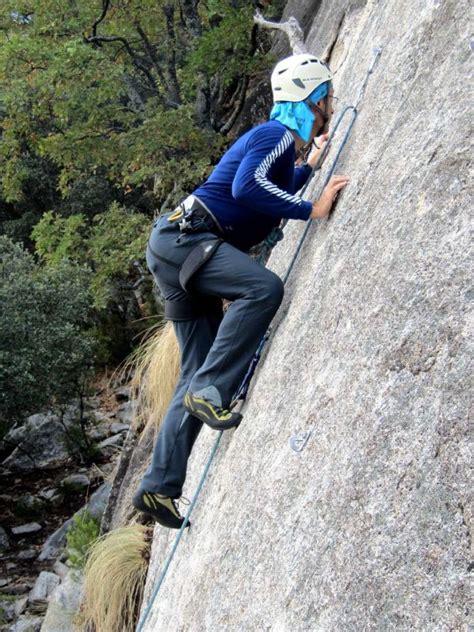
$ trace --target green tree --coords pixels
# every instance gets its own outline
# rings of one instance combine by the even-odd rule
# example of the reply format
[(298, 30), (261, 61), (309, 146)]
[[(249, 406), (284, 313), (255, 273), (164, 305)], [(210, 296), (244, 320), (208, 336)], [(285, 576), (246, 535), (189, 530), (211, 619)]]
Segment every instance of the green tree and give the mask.
[(152, 215), (170, 209), (206, 177), (231, 136), (232, 127), (244, 103), (250, 76), (268, 64), (265, 44), (258, 40), (252, 18), (255, 2), (248, 0), (128, 0), (124, 3), (101, 0), (62, 2), (55, 0), (3, 0), (0, 18), (0, 232), (32, 250), (36, 247), (52, 276), (65, 259), (88, 268), (95, 312), (93, 334), (100, 341), (100, 361), (119, 360), (130, 350), (132, 338), (143, 325), (136, 322), (154, 312), (149, 290), (150, 278), (144, 265), (145, 241)]
[(223, 139), (219, 132), (228, 130), (234, 114), (242, 104), (248, 77), (264, 59), (255, 46), (252, 23), (253, 3), (215, 0), (207, 7), (196, 0), (131, 0), (125, 3), (92, 0), (70, 3), (5, 0), (0, 25), (0, 117), (2, 128), (0, 147), (1, 180), (4, 200), (12, 202), (24, 198), (31, 156), (49, 160), (58, 168), (58, 186), (65, 196), (77, 180), (88, 179), (101, 172), (117, 187), (142, 187), (154, 193), (161, 205), (170, 196), (176, 198), (207, 174), (220, 149)]
[(151, 225), (150, 219), (140, 213), (132, 213), (114, 202), (108, 211), (95, 216), (91, 222), (82, 214), (63, 217), (52, 212), (46, 213), (35, 227), (32, 234), (36, 250), (47, 267), (54, 267), (66, 260), (87, 268), (90, 272), (89, 280), (94, 309), (94, 334), (99, 343), (97, 360), (100, 364), (121, 360), (131, 349), (131, 340), (143, 329), (151, 324), (143, 317), (152, 316), (156, 309), (152, 297), (152, 283), (146, 267), (145, 258), (146, 245)]
[(117, 290), (120, 286), (124, 292), (131, 291), (136, 285), (138, 271), (145, 266), (145, 251), (151, 224), (147, 217), (139, 213), (131, 213), (114, 202), (107, 212), (97, 215), (91, 223), (81, 214), (64, 218), (52, 212), (45, 213), (41, 220), (35, 227), (32, 233), (37, 252), (48, 266), (56, 266), (65, 260), (87, 266), (91, 272), (91, 284), (94, 300), (94, 304), (97, 309), (104, 309), (112, 301), (121, 304), (123, 299), (118, 298)]
[(92, 339), (85, 331), (89, 322), (91, 300), (88, 272), (77, 266), (64, 262), (56, 267), (42, 268), (36, 264), (33, 257), (6, 237), (0, 237), (0, 417), (4, 430), (13, 422), (52, 403), (60, 404), (81, 393), (94, 359), (94, 347)]

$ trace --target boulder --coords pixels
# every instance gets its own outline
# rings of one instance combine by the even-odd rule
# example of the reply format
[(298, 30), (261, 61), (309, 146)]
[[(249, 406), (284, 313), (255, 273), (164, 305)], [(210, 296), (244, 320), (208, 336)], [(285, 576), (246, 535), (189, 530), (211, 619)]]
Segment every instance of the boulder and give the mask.
[(110, 425), (110, 429), (113, 434), (121, 433), (126, 432), (129, 430), (129, 424), (124, 423), (120, 422), (114, 422)]
[(37, 553), (36, 549), (29, 549), (21, 551), (17, 554), (17, 558), (23, 560), (28, 560), (33, 559), (37, 557)]
[(104, 456), (111, 457), (118, 453), (120, 448), (123, 444), (125, 437), (123, 433), (121, 433), (111, 436), (101, 442), (96, 446), (100, 449)]
[(115, 416), (115, 412), (111, 411), (106, 411), (99, 409), (92, 412), (92, 419), (93, 423), (98, 424), (108, 424)]
[(68, 529), (73, 524), (73, 519), (71, 518), (66, 521), (55, 531), (48, 537), (43, 545), (40, 555), (38, 556), (38, 560), (42, 561), (54, 559), (61, 553), (66, 543), (66, 537)]
[(91, 439), (96, 442), (102, 441), (108, 437), (111, 433), (109, 424), (100, 424), (92, 427), (89, 431), (88, 434)]
[(64, 501), (65, 496), (64, 495), (64, 494), (58, 491), (58, 492), (53, 495), (50, 500), (49, 503), (52, 507), (57, 507), (61, 505)]
[(111, 487), (111, 482), (105, 482), (92, 494), (89, 500), (84, 509), (87, 509), (92, 516), (98, 519), (100, 519), (104, 511), (110, 491)]
[[(273, 333), (254, 378), (239, 429), (225, 432), (191, 520), (193, 526), (182, 539), (156, 601), (149, 603), (157, 578), (171, 550), (173, 538), (157, 526), (143, 607), (153, 606), (143, 632), (158, 630), (262, 630), (310, 632), (439, 632), (472, 630), (472, 235), (471, 231), (472, 199), (472, 99), (469, 82), (473, 56), (472, 26), (467, 0), (291, 0), (283, 18), (305, 10), (312, 19), (306, 31), (308, 50), (318, 56), (329, 53), (338, 103), (334, 122), (346, 104), (354, 104), (373, 57), (373, 46), (382, 46), (382, 53), (369, 78), (353, 129), (334, 173), (350, 176), (329, 218), (307, 224), (309, 231), (285, 287), (285, 298), (274, 322)], [(283, 278), (295, 253), (304, 223), (291, 220), (269, 261), (269, 268)], [(217, 437), (204, 427), (193, 450), (184, 492), (193, 495)], [(334, 138), (327, 163), (311, 183), (305, 197), (315, 201), (350, 122), (350, 112)], [(314, 429), (300, 452), (289, 443), (296, 432)]]
[(29, 495), (24, 495), (18, 498), (15, 503), (15, 515), (20, 516), (24, 518), (35, 518), (40, 517), (45, 505), (44, 500), (39, 496), (35, 496), (28, 494)]
[(28, 597), (28, 603), (47, 601), (48, 598), (53, 591), (60, 582), (60, 578), (54, 573), (46, 571), (42, 571), (38, 577)]
[(124, 423), (131, 424), (134, 418), (135, 411), (138, 403), (134, 400), (121, 404), (117, 410), (116, 414), (116, 418), (120, 421)]
[(66, 489), (69, 491), (79, 491), (86, 488), (90, 485), (90, 479), (86, 474), (72, 474), (63, 479), (60, 484), (61, 488)]
[(0, 526), (0, 552), (4, 551), (8, 549), (10, 545), (9, 540), (7, 533), (4, 528)]
[(57, 494), (58, 490), (53, 488), (45, 488), (38, 493), (38, 495), (41, 499), (49, 501)]
[(16, 527), (12, 527), (12, 533), (17, 536), (24, 535), (29, 535), (35, 533), (39, 531), (43, 528), (40, 523), (35, 522), (31, 522), (33, 523), (29, 523)]
[(117, 402), (121, 402), (128, 401), (130, 398), (130, 387), (126, 386), (122, 386), (114, 390), (114, 395)]
[(18, 619), (14, 626), (10, 628), (10, 632), (40, 632), (42, 621), (43, 621), (42, 617), (23, 616)]
[(65, 564), (58, 560), (54, 563), (53, 570), (61, 579), (61, 583), (63, 581), (65, 577), (69, 572), (70, 571), (69, 567)]
[(2, 462), (2, 466), (10, 471), (29, 471), (36, 468), (43, 469), (55, 468), (69, 462), (70, 456), (65, 441), (65, 432), (63, 423), (67, 426), (73, 423), (72, 413), (64, 416), (62, 424), (58, 415), (51, 413), (31, 415), (26, 421), (25, 425), (8, 433), (5, 439), (5, 443), (15, 447), (10, 455)]
[(73, 518), (86, 510), (94, 517), (100, 520), (104, 510), (110, 490), (110, 483), (107, 482), (100, 486), (91, 496), (88, 503), (77, 512), (52, 534), (46, 540), (38, 557), (39, 562), (56, 558), (60, 555), (66, 544), (66, 539), (67, 531), (73, 523)]
[(25, 612), (27, 605), (28, 601), (28, 597), (24, 595), (24, 597), (19, 598), (15, 601), (14, 605), (15, 613), (16, 617), (18, 617)]
[[(2, 593), (10, 595), (20, 595), (25, 593), (31, 590), (33, 584), (26, 582), (22, 582), (24, 583), (19, 583), (11, 585), (7, 585), (2, 588)], [(7, 570), (12, 570), (11, 564), (7, 564)], [(13, 569), (15, 566), (13, 564)]]
[(56, 587), (50, 597), (48, 606), (44, 620), (41, 628), (41, 632), (73, 632), (78, 629), (74, 627), (74, 620), (80, 606), (83, 578), (81, 574), (71, 569), (65, 576), (60, 585)]

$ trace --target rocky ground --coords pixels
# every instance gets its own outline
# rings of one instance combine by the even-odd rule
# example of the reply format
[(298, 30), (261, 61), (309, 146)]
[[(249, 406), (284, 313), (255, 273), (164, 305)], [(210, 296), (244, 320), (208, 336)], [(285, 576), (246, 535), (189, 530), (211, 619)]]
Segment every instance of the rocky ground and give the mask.
[[(110, 488), (110, 479), (133, 415), (133, 403), (128, 400), (129, 393), (126, 386), (113, 389), (103, 387), (84, 401), (84, 433), (78, 420), (81, 411), (78, 403), (72, 403), (62, 414), (40, 413), (29, 417), (23, 425), (11, 430), (0, 445), (0, 632), (64, 631), (67, 624), (58, 619), (59, 611), (73, 610), (80, 593), (80, 574), (69, 569), (65, 550), (67, 533), (74, 515), (86, 509), (100, 522)], [(48, 604), (55, 605), (44, 618)]]

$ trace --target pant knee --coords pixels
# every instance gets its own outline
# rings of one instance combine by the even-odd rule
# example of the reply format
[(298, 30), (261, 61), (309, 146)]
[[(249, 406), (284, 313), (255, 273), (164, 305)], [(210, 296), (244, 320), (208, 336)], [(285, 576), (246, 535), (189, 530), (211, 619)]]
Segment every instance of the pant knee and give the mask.
[(281, 304), (284, 294), (284, 285), (281, 279), (276, 274), (272, 273), (267, 276), (265, 280), (265, 284), (262, 288), (261, 295), (261, 300), (266, 303), (269, 303), (277, 307)]

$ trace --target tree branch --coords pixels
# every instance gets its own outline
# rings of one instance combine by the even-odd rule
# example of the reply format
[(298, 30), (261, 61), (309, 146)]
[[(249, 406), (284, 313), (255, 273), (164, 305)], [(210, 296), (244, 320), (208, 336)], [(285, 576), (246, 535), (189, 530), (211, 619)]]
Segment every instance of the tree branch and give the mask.
[(249, 78), (246, 76), (244, 76), (241, 87), (239, 101), (235, 109), (232, 114), (224, 125), (218, 130), (223, 134), (227, 134), (230, 130), (234, 124), (241, 112), (243, 108), (245, 101), (247, 90), (249, 83)]
[(94, 23), (92, 27), (92, 35), (88, 37), (84, 35), (85, 42), (101, 46), (102, 43), (114, 42), (118, 41), (122, 43), (130, 56), (135, 67), (145, 75), (155, 94), (158, 96), (159, 92), (154, 78), (146, 66), (138, 57), (131, 47), (128, 41), (124, 37), (118, 36), (101, 36), (97, 34), (98, 25), (105, 19), (110, 5), (110, 0), (102, 0), (102, 12), (99, 18)]
[(166, 56), (168, 76), (168, 96), (171, 101), (179, 105), (181, 101), (179, 85), (176, 70), (176, 40), (174, 28), (174, 6), (171, 4), (167, 4), (163, 6), (163, 11), (165, 18), (167, 34), (167, 52)]
[(136, 29), (139, 34), (147, 52), (152, 62), (154, 70), (164, 85), (166, 84), (165, 77), (161, 69), (154, 51), (153, 47), (150, 42), (146, 34), (139, 23), (137, 21), (135, 24)]
[(285, 22), (279, 23), (266, 20), (261, 13), (257, 10), (254, 16), (254, 22), (258, 25), (263, 28), (280, 30), (287, 35), (293, 54), (298, 54), (309, 53), (304, 42), (304, 34), (297, 20), (292, 16)]
[(92, 29), (92, 33), (95, 38), (97, 35), (97, 28), (100, 23), (104, 20), (108, 11), (110, 0), (103, 0), (102, 3), (102, 13), (100, 17), (94, 22)]
[(193, 37), (193, 39), (201, 36), (202, 32), (202, 27), (198, 12), (199, 0), (179, 0), (181, 14), (188, 30)]
[(105, 43), (118, 41), (122, 43), (130, 56), (135, 67), (144, 74), (156, 95), (160, 94), (154, 78), (148, 69), (136, 55), (126, 39), (120, 36), (90, 36), (85, 38), (86, 43)]

